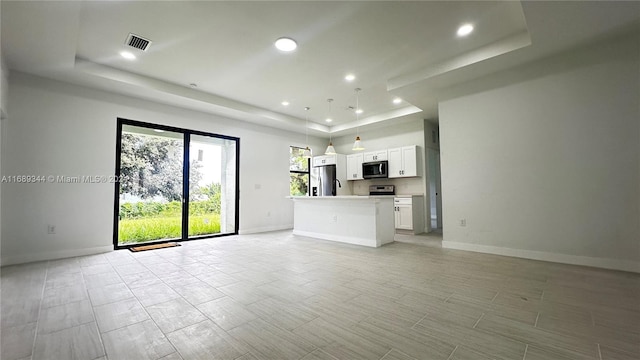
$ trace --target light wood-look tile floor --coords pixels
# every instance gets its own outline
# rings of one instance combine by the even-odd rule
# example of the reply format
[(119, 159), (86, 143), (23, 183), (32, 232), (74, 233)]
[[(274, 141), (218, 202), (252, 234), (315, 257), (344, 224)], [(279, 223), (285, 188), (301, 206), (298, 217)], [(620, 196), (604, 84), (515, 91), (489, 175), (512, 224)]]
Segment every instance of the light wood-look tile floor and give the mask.
[(99, 255), (5, 267), (1, 275), (1, 359), (88, 359), (186, 359), (302, 359), (306, 360), (363, 359), (403, 360), (416, 359), (525, 359), (640, 359), (640, 275), (444, 249), (398, 242), (376, 249), (293, 236), (289, 231), (237, 236), (182, 243), (181, 247), (137, 253), (120, 251)]

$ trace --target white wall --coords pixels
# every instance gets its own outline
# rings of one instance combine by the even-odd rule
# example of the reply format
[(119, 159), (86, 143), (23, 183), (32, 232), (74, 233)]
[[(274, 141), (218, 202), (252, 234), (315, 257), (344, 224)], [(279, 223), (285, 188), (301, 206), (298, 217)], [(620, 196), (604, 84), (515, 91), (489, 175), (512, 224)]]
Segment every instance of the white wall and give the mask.
[[(2, 147), (2, 175), (63, 175), (74, 176), (115, 174), (116, 117), (118, 117), (240, 137), (240, 232), (244, 233), (287, 228), (291, 228), (293, 223), (292, 202), (284, 197), (289, 195), (288, 154), (290, 145), (304, 146), (305, 134), (297, 134), (140, 100), (18, 73), (11, 73), (9, 103), (12, 118), (7, 122)], [(2, 220), (2, 265), (105, 251), (112, 249), (113, 230), (114, 184), (65, 184), (45, 183), (41, 184), (2, 184), (4, 216)], [(311, 145), (317, 153), (326, 141), (310, 137)], [(54, 224), (57, 230), (55, 235), (47, 235), (47, 224)]]
[[(474, 88), (492, 85), (491, 89), (442, 102), (439, 106), (445, 247), (634, 271), (640, 271), (640, 43), (637, 37), (597, 45), (535, 63), (467, 86)], [(466, 226), (460, 226), (460, 219), (466, 219)]]
[[(7, 115), (8, 89), (8, 71), (5, 65), (2, 55), (0, 55), (0, 174), (2, 174), (2, 168), (3, 170), (2, 161), (2, 154), (4, 131), (5, 124)], [(0, 186), (0, 226), (2, 223), (2, 186)], [(2, 244), (2, 233), (0, 230), (0, 244)], [(0, 247), (0, 259), (2, 251)]]
[(431, 120), (424, 119), (424, 140), (425, 148), (430, 148), (435, 150), (439, 150), (440, 146), (439, 139), (439, 128), (438, 124)]
[(5, 64), (1, 56), (0, 59), (0, 119), (3, 119), (7, 117), (7, 113), (8, 109), (7, 110), (8, 98), (8, 71)]

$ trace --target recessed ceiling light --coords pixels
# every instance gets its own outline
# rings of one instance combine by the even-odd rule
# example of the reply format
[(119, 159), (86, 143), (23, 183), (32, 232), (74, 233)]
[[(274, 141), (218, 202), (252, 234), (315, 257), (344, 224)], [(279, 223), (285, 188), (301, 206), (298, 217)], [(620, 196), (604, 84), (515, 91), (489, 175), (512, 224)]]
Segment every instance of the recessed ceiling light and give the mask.
[(461, 37), (469, 35), (474, 29), (473, 25), (469, 24), (465, 24), (461, 26), (460, 26), (458, 30), (457, 31), (457, 35)]
[(402, 99), (400, 98), (394, 98), (393, 101), (394, 104), (400, 104), (402, 101)]
[(354, 111), (356, 112), (354, 113), (358, 114), (362, 114), (363, 113), (363, 109), (358, 109)]
[(120, 54), (123, 58), (124, 58), (128, 60), (132, 60), (136, 59), (136, 57), (133, 53), (125, 51), (120, 52)]
[(354, 80), (355, 80), (355, 75), (353, 74), (348, 74), (345, 76), (345, 80), (350, 82)]
[(331, 118), (327, 118), (325, 121), (328, 123), (331, 123), (333, 120)]
[(276, 48), (282, 51), (286, 52), (290, 52), (296, 49), (297, 45), (296, 41), (290, 38), (284, 37), (280, 37), (282, 38), (277, 39), (275, 43)]
[(161, 133), (165, 132), (165, 130), (159, 129), (153, 129), (154, 132)]
[(285, 100), (286, 101), (282, 101), (281, 104), (284, 106), (288, 106), (290, 103), (289, 102)]

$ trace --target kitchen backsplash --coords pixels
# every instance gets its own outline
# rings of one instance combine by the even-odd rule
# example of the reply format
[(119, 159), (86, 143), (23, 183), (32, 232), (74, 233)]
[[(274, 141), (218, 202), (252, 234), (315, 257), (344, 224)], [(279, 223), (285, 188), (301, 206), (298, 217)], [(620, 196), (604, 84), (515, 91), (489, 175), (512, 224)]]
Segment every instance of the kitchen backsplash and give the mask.
[(401, 195), (417, 195), (424, 194), (426, 190), (426, 186), (424, 185), (422, 177), (418, 177), (414, 178), (398, 178), (386, 179), (364, 180), (349, 181), (349, 185), (351, 188), (353, 195), (369, 195), (369, 185), (395, 185), (396, 194)]

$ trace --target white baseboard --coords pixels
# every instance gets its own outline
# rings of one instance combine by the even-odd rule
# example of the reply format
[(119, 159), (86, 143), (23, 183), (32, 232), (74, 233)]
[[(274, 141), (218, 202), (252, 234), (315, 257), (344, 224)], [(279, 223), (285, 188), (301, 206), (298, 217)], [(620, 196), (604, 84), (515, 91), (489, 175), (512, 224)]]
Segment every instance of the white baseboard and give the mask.
[(0, 263), (1, 266), (20, 264), (34, 262), (59, 259), (98, 254), (113, 251), (113, 245), (105, 246), (89, 248), (54, 251), (11, 256), (2, 257)]
[(241, 229), (237, 232), (241, 235), (259, 233), (284, 230), (289, 230), (293, 228), (293, 224), (289, 224), (287, 225), (280, 225), (264, 227), (253, 228), (245, 229)]
[(507, 256), (537, 260), (559, 263), (578, 265), (640, 273), (640, 262), (606, 258), (600, 258), (538, 251), (491, 246), (457, 242), (447, 241), (442, 241), (442, 248), (461, 250)]

